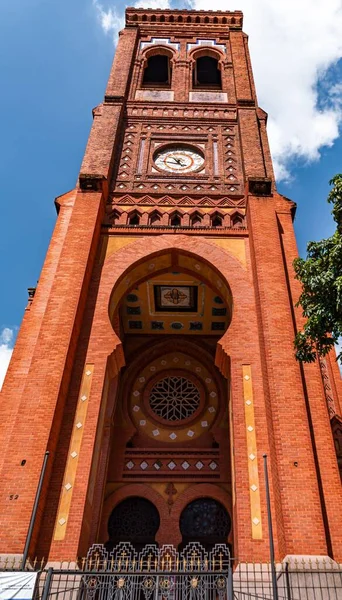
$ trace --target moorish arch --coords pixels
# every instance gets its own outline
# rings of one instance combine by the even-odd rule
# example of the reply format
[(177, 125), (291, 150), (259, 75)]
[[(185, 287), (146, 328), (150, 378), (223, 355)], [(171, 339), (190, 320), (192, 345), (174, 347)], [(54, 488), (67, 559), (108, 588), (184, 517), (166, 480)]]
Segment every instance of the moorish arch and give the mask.
[[(112, 244), (110, 238), (107, 243), (98, 294), (97, 312), (101, 321), (108, 320), (113, 323), (117, 306), (123, 296), (135, 284), (134, 271), (140, 271), (140, 279), (147, 279), (154, 270), (158, 258), (161, 273), (172, 265), (179, 266), (178, 257), (180, 257), (181, 266), (192, 272), (205, 277), (204, 271), (218, 274), (230, 297), (231, 319), (229, 327), (218, 341), (216, 362), (226, 375), (229, 371), (229, 348), (235, 348), (238, 335), (247, 337), (252, 330), (257, 336), (256, 320), (246, 322), (246, 315), (250, 310), (254, 300), (246, 275), (247, 264), (245, 242), (237, 239), (226, 243), (220, 240), (216, 241), (201, 239), (200, 241), (183, 235), (174, 235), (171, 240), (168, 235), (160, 235), (152, 240), (141, 240), (137, 242), (132, 238), (121, 247)], [(122, 352), (119, 336), (115, 333), (111, 336), (109, 331), (102, 328), (96, 330), (96, 338), (102, 340), (101, 346), (106, 353), (112, 357), (114, 371), (123, 363)], [(239, 298), (239, 302), (235, 303), (233, 298)], [(199, 264), (201, 268), (200, 273), (197, 266)], [(106, 307), (109, 307), (106, 315)]]
[[(161, 544), (172, 543), (177, 546), (181, 543), (180, 518), (185, 499), (197, 494), (223, 504), (230, 515), (231, 473), (229, 424), (229, 372), (218, 347), (231, 327), (234, 317), (233, 295), (229, 283), (229, 272), (240, 272), (243, 281), (244, 271), (243, 262), (217, 246), (207, 243), (195, 246), (184, 236), (177, 236), (170, 248), (168, 239), (155, 239), (151, 253), (145, 253), (143, 244), (132, 244), (112, 253), (109, 246), (103, 268), (101, 286), (107, 279), (116, 280), (108, 301), (108, 313), (122, 359), (116, 396), (111, 398), (111, 433), (108, 447), (106, 479), (103, 483), (105, 498), (100, 521), (101, 539), (104, 543), (115, 496), (118, 492), (121, 499), (130, 494), (130, 486), (145, 485), (144, 497), (155, 504), (162, 516), (156, 539)], [(217, 264), (225, 264), (227, 275), (217, 269)]]
[[(108, 237), (101, 251), (101, 260), (93, 277), (99, 280), (86, 360), (93, 366), (92, 394), (101, 401), (101, 416), (97, 426), (94, 458), (89, 466), (91, 484), (89, 488), (89, 507), (88, 518), (91, 528), (81, 543), (82, 550), (101, 539), (105, 543), (109, 516), (104, 517), (107, 498), (114, 492), (134, 483), (147, 485), (162, 497), (167, 509), (178, 524), (180, 513), (175, 515), (172, 504), (194, 484), (216, 483), (227, 496), (231, 495), (232, 475), (231, 453), (233, 417), (238, 424), (243, 416), (243, 405), (238, 401), (232, 409), (234, 398), (240, 397), (241, 361), (254, 360), (254, 345), (258, 338), (256, 321), (251, 310), (254, 305), (254, 296), (248, 284), (245, 240), (200, 240), (177, 234), (172, 237), (161, 235), (147, 241), (131, 238), (117, 239)], [(201, 398), (198, 410), (172, 425), (153, 413), (149, 400), (153, 385), (164, 386), (169, 375), (177, 385), (193, 383)], [(197, 287), (197, 308), (176, 313), (153, 310), (154, 315), (146, 318), (153, 303), (160, 302), (160, 295), (154, 295), (153, 286), (176, 283), (182, 287)], [(157, 542), (179, 545), (181, 538), (178, 527), (164, 527), (162, 517)], [(93, 403), (89, 408), (89, 427), (84, 436), (95, 436), (91, 416), (98, 408)], [(241, 339), (252, 340), (248, 352), (241, 344)], [(152, 321), (163, 322), (163, 329), (152, 329)], [(238, 533), (237, 522), (231, 512), (235, 539)], [(130, 328), (129, 320), (142, 322), (138, 327)], [(175, 323), (182, 323), (180, 328), (170, 327)], [(176, 451), (177, 461), (169, 457)], [(160, 352), (159, 361), (154, 356)]]

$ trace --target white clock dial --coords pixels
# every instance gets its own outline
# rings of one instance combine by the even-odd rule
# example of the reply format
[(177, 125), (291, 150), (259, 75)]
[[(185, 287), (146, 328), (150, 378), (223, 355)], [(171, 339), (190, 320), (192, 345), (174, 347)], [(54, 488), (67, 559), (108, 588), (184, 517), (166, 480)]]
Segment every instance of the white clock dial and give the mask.
[(158, 168), (168, 172), (183, 174), (201, 170), (204, 165), (204, 156), (195, 148), (188, 146), (183, 146), (171, 146), (158, 150), (154, 157), (155, 164)]

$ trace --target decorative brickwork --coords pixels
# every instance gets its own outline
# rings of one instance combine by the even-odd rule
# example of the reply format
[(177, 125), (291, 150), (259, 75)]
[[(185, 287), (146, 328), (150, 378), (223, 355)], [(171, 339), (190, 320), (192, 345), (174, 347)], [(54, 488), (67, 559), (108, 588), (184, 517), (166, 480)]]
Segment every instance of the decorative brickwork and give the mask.
[(328, 412), (331, 419), (337, 414), (336, 405), (335, 406), (334, 396), (331, 383), (329, 374), (327, 361), (325, 358), (321, 358), (319, 362), (320, 362), (321, 373), (327, 405)]
[[(31, 294), (1, 394), (0, 415), (3, 426), (0, 441), (0, 553), (22, 554), (44, 453), (51, 451), (30, 551), (53, 562), (86, 555), (91, 544), (117, 543), (118, 513), (113, 510), (129, 498), (131, 507), (147, 506), (155, 528), (146, 532), (159, 544), (182, 545), (181, 517), (200, 513), (187, 506), (217, 507), (218, 523), (224, 523), (222, 541), (215, 522), (210, 522), (210, 543), (229, 543), (238, 561), (268, 561), (269, 551), (262, 453), (268, 453), (276, 560), (289, 555), (328, 555), (342, 562), (340, 463), (341, 467), (341, 380), (332, 356), (317, 364), (299, 366), (293, 354), (293, 336), (304, 322), (296, 304), (301, 290), (291, 267), (297, 254), (292, 222), (296, 204), (277, 193), (266, 132), (267, 115), (257, 104), (246, 36), (242, 31), (242, 12), (128, 9), (103, 101), (93, 110), (93, 122), (76, 189), (56, 199), (58, 218), (36, 291)], [(125, 508), (125, 535), (139, 535)], [(189, 533), (189, 521), (182, 526)]]

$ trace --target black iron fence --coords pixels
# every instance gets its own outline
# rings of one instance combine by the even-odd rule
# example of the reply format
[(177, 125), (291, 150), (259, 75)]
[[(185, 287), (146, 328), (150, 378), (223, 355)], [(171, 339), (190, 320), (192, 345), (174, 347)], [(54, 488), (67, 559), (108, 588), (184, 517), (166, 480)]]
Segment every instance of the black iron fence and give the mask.
[[(275, 564), (277, 593), (279, 600), (342, 600), (342, 566), (330, 560), (305, 560), (301, 561), (293, 560), (279, 564)], [(274, 593), (272, 583), (272, 571), (270, 563), (259, 564), (255, 563), (239, 563), (234, 567), (233, 579), (234, 600), (274, 600)]]
[[(121, 543), (109, 554), (102, 545), (94, 545), (85, 558), (73, 563), (63, 563), (59, 569), (40, 563), (27, 563), (26, 570), (38, 570), (36, 593), (36, 600), (274, 600), (274, 590), (272, 586), (272, 569), (270, 564), (242, 563), (231, 558), (227, 545), (217, 544), (209, 553), (199, 543), (191, 543), (180, 553), (172, 545), (159, 548), (154, 545), (148, 545), (138, 554), (129, 543)], [(278, 599), (283, 600), (342, 600), (342, 566), (330, 560), (318, 559), (314, 560), (291, 561), (275, 565)], [(7, 563), (0, 562), (0, 569), (18, 569), (18, 565), (7, 559)]]

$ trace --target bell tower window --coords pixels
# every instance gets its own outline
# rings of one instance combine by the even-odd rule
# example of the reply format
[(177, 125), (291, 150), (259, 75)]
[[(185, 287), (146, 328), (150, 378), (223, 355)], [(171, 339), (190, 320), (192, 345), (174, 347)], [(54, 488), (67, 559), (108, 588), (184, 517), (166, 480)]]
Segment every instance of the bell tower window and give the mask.
[(218, 60), (211, 56), (202, 56), (196, 59), (194, 70), (193, 80), (193, 84), (195, 88), (209, 88), (220, 89), (222, 88), (221, 81), (221, 72), (218, 65)]
[(168, 56), (162, 54), (158, 54), (149, 57), (144, 71), (143, 80), (143, 86), (150, 87), (170, 87), (171, 83), (171, 71), (170, 60)]

